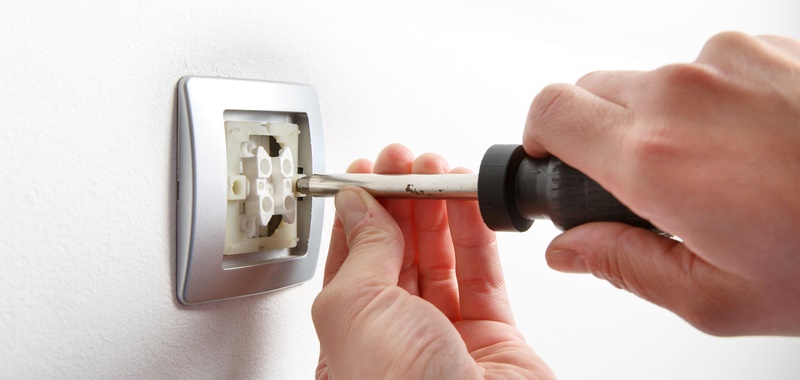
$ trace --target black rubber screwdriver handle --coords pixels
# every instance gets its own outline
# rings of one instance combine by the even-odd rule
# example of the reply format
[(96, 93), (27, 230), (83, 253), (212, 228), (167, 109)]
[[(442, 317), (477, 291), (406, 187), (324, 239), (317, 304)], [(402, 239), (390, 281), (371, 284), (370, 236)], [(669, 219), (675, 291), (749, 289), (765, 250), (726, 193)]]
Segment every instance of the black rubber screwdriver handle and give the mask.
[(550, 219), (559, 229), (566, 230), (585, 223), (602, 221), (619, 222), (660, 232), (651, 223), (635, 214), (612, 195), (589, 177), (554, 157), (539, 159), (528, 156), (521, 145), (494, 145), (488, 149), (481, 163), (478, 182), (478, 197), (481, 214), (488, 227), (496, 231), (525, 231), (530, 228), (534, 219)]

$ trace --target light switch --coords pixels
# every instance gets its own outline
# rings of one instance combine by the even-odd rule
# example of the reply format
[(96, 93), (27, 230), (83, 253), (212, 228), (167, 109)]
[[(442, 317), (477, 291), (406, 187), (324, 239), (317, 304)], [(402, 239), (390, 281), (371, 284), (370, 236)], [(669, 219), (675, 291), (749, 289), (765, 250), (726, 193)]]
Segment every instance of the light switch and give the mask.
[(276, 82), (202, 77), (182, 77), (178, 85), (178, 190), (176, 240), (177, 297), (182, 304), (193, 304), (257, 294), (287, 287), (309, 280), (315, 271), (320, 245), (324, 203), (322, 199), (303, 198), (296, 190), (296, 179), (307, 173), (324, 172), (324, 157), (321, 120), (317, 97), (313, 88), (306, 85)]

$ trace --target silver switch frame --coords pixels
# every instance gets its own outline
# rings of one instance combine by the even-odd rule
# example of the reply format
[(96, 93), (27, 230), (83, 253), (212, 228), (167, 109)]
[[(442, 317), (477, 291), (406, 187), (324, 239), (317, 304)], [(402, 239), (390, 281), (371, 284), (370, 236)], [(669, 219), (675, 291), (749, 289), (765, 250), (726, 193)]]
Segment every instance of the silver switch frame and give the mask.
[(178, 86), (178, 110), (177, 114), (178, 134), (178, 193), (176, 227), (176, 247), (177, 297), (180, 303), (187, 305), (240, 297), (272, 291), (305, 282), (313, 277), (319, 255), (325, 200), (307, 197), (298, 203), (298, 245), (281, 252), (257, 252), (250, 254), (224, 255), (227, 191), (226, 150), (224, 121), (237, 120), (296, 123), (301, 128), (297, 166), (302, 167), (305, 174), (324, 172), (324, 153), (322, 127), (317, 96), (314, 89), (309, 85), (264, 81), (188, 76), (180, 79)]

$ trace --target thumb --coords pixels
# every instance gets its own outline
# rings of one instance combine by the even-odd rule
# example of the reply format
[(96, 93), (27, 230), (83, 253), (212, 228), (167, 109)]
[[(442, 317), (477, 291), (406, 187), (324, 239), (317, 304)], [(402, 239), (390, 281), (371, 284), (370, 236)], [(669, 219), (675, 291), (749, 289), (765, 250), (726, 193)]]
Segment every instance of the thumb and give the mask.
[(347, 240), (347, 249), (339, 249), (328, 254), (344, 255), (338, 267), (330, 272), (332, 278), (316, 298), (311, 309), (312, 318), (320, 340), (321, 352), (326, 361), (328, 378), (336, 365), (338, 370), (346, 372), (353, 369), (347, 366), (353, 357), (365, 357), (375, 345), (363, 344), (372, 338), (366, 334), (376, 331), (368, 327), (381, 312), (380, 307), (369, 308), (388, 287), (397, 284), (403, 253), (403, 239), (399, 228), (392, 217), (375, 199), (362, 189), (348, 186), (337, 194), (335, 200), (337, 218), (342, 222)]
[(737, 324), (747, 308), (746, 302), (747, 284), (739, 277), (723, 271), (705, 261), (680, 242), (651, 232), (647, 230), (618, 223), (589, 223), (569, 230), (554, 239), (547, 250), (546, 256), (549, 267), (559, 271), (577, 273), (591, 273), (595, 276), (674, 312), (699, 329), (715, 335), (726, 335), (726, 328)]
[(348, 255), (334, 278), (355, 280), (360, 279), (375, 281), (379, 284), (396, 285), (402, 261), (404, 246), (403, 236), (394, 219), (372, 196), (362, 189), (355, 187), (349, 187), (340, 191), (335, 198), (336, 212), (338, 218), (343, 224), (347, 237)]

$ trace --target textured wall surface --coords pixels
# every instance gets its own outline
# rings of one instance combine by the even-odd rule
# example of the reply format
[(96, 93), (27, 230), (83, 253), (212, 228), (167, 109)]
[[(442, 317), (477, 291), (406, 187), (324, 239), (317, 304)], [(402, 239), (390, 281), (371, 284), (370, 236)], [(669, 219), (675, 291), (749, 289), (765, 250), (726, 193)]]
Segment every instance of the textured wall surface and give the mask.
[[(174, 297), (175, 147), (175, 82), (188, 74), (301, 82), (315, 85), (320, 96), (330, 170), (343, 170), (354, 157), (372, 157), (388, 142), (404, 142), (416, 152), (437, 151), (449, 158), (454, 166), (477, 168), (481, 153), (493, 142), (518, 142), (529, 103), (541, 88), (551, 82), (573, 82), (586, 72), (601, 69), (650, 69), (666, 63), (692, 60), (709, 36), (726, 29), (799, 36), (797, 0), (626, 2), (621, 1), (513, 2), (384, 2), (170, 1), (60, 1), (0, 2), (0, 250), (4, 259), (0, 269), (0, 378), (312, 378), (318, 347), (309, 311), (321, 279), (272, 294), (194, 307), (180, 307)], [(537, 223), (533, 232), (500, 238), (506, 275), (518, 323), (528, 340), (562, 378), (680, 379), (800, 378), (800, 341), (782, 338), (713, 338), (698, 332), (672, 314), (589, 277), (557, 274), (546, 268), (542, 251), (556, 232), (548, 223)]]

